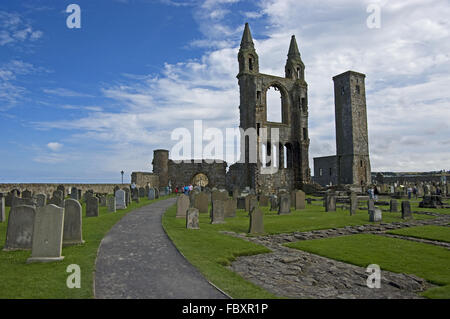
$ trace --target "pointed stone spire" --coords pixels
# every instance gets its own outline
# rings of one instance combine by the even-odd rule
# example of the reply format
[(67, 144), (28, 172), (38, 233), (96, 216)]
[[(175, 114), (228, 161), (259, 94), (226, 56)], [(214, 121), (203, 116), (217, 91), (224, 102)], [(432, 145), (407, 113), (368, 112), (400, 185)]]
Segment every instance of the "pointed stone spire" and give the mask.
[(298, 47), (296, 40), (295, 35), (292, 35), (292, 36), (289, 49), (288, 56), (289, 59), (301, 59), (300, 53)]
[(241, 49), (246, 49), (251, 48), (249, 49), (254, 49), (254, 45), (248, 22), (247, 24), (246, 22), (243, 36), (241, 42)]

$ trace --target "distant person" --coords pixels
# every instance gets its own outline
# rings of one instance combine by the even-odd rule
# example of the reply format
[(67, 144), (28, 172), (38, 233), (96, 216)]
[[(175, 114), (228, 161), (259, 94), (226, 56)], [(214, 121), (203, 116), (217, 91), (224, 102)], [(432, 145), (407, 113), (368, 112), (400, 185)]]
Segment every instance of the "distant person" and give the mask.
[(414, 198), (417, 199), (418, 197), (418, 190), (416, 186), (414, 186), (413, 191)]
[(412, 188), (410, 187), (407, 188), (408, 199), (411, 199), (412, 193)]
[(377, 187), (375, 185), (374, 192), (374, 197), (376, 201), (378, 198), (379, 192)]
[(189, 185), (189, 190), (190, 192), (193, 191), (193, 185)]
[(178, 194), (178, 187), (175, 188), (175, 193)]

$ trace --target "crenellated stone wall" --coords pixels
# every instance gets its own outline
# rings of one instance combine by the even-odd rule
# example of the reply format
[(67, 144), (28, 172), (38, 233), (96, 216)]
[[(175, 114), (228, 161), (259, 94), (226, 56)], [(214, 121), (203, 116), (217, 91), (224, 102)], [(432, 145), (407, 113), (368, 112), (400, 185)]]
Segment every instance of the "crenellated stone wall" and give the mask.
[(113, 194), (114, 187), (119, 186), (120, 188), (129, 187), (131, 184), (70, 184), (48, 183), (8, 183), (6, 184), (0, 184), (0, 193), (7, 193), (14, 189), (17, 189), (21, 192), (28, 190), (35, 194), (52, 194), (56, 190), (59, 185), (63, 185), (65, 189), (65, 193), (69, 194), (72, 187), (80, 188), (83, 193), (88, 190), (92, 190), (96, 193), (104, 193)]

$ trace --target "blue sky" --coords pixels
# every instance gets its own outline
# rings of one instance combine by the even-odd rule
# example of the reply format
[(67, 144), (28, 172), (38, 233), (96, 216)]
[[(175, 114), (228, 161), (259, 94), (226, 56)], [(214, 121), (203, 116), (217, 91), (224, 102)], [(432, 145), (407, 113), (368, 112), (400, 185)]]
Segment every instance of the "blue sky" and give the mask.
[[(150, 171), (153, 148), (171, 149), (175, 142), (170, 140), (171, 131), (179, 127), (191, 128), (194, 120), (204, 120), (204, 127), (237, 127), (239, 122), (239, 94), (236, 76), (238, 70), (237, 52), (245, 21), (249, 21), (259, 57), (261, 72), (282, 76), (291, 35), (295, 33), (306, 69), (306, 80), (309, 85), (310, 119), (310, 167), (313, 157), (335, 154), (334, 106), (332, 77), (349, 69), (367, 74), (366, 80), (370, 152), (373, 171), (430, 171), (450, 168), (450, 46), (449, 3), (443, 0), (382, 1), (332, 0), (277, 0), (255, 1), (233, 0), (182, 1), (168, 0), (81, 0), (61, 1), (41, 0), (5, 1), (0, 2), (0, 134), (2, 141), (0, 152), (0, 182), (120, 182), (120, 170), (125, 170), (127, 180), (132, 171)], [(81, 7), (82, 29), (67, 29), (65, 8), (73, 2)], [(366, 24), (367, 6), (373, 2), (381, 7), (381, 29), (369, 29)]]

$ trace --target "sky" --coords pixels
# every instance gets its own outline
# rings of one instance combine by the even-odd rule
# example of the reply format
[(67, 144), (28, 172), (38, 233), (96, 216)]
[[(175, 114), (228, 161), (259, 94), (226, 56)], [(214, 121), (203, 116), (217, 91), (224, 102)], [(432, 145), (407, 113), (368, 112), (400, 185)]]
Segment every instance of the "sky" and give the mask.
[[(128, 182), (132, 171), (150, 171), (154, 149), (171, 149), (178, 141), (170, 139), (175, 128), (192, 128), (194, 121), (202, 120), (203, 128), (237, 128), (239, 124), (239, 98), (237, 54), (245, 23), (249, 22), (259, 59), (261, 73), (283, 76), (291, 36), (295, 34), (305, 67), (305, 78), (308, 83), (309, 107), (310, 167), (313, 172), (313, 157), (335, 155), (335, 138), (333, 76), (351, 70), (366, 74), (366, 90), (370, 154), (372, 171), (432, 171), (450, 168), (450, 5), (448, 0), (320, 0), (214, 0), (198, 1), (154, 0), (1, 0), (0, 6), (0, 183), (17, 182), (120, 183), (122, 169)], [(81, 28), (68, 28), (66, 7), (76, 3), (81, 9)], [(373, 5), (379, 9), (379, 28), (367, 23), (374, 17)]]

